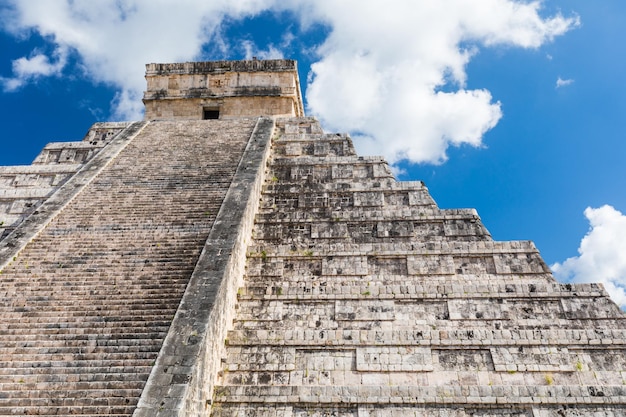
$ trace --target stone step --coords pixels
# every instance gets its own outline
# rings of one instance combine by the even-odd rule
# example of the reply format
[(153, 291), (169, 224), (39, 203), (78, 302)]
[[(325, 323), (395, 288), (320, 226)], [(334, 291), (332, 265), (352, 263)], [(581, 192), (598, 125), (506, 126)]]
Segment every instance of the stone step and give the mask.
[(0, 187), (0, 201), (12, 202), (18, 200), (29, 200), (34, 206), (38, 200), (41, 200), (47, 197), (55, 191), (57, 188), (48, 184), (46, 185), (42, 185), (35, 187)]
[[(13, 345), (15, 346), (4, 345), (0, 345), (0, 357), (10, 356), (17, 359), (29, 357), (25, 355), (30, 355), (33, 360), (40, 356), (45, 356), (49, 355), (54, 356), (70, 354), (76, 354), (77, 351), (83, 351), (90, 355), (105, 354), (126, 355), (130, 353), (137, 353), (141, 354), (158, 352), (160, 344), (153, 341), (149, 344), (135, 345), (127, 345), (119, 344), (101, 346), (103, 345), (80, 344), (76, 343), (72, 344), (57, 345), (51, 344), (47, 345), (27, 346)], [(81, 353), (78, 356), (85, 354)]]
[(246, 285), (238, 291), (238, 300), (312, 300), (317, 299), (321, 300), (355, 298), (390, 299), (409, 299), (432, 300), (462, 298), (516, 299), (521, 298), (530, 300), (537, 299), (557, 299), (574, 297), (589, 298), (604, 297), (604, 292), (587, 284), (559, 284), (542, 279), (538, 280), (530, 277), (519, 278), (520, 283), (500, 278), (489, 283), (481, 284), (465, 281), (461, 278), (425, 277), (421, 279), (407, 279), (407, 275), (387, 275), (382, 282), (380, 276), (371, 276), (361, 279), (340, 276), (324, 279), (320, 277), (313, 282), (309, 279), (297, 274), (285, 274), (269, 279), (268, 275), (246, 275)]
[(339, 179), (333, 182), (313, 183), (288, 179), (281, 180), (270, 176), (270, 180), (263, 185), (262, 192), (262, 197), (270, 197), (276, 195), (291, 194), (301, 192), (311, 193), (312, 192), (321, 192), (354, 194), (365, 193), (364, 198), (369, 195), (376, 196), (383, 195), (383, 200), (386, 198), (396, 199), (399, 194), (407, 205), (411, 205), (416, 204), (420, 197), (434, 205), (434, 201), (428, 192), (427, 188), (422, 181), (405, 181), (399, 182), (391, 178), (387, 179), (346, 179), (346, 182)]
[(298, 155), (285, 157), (275, 156), (272, 158), (270, 170), (285, 166), (300, 165), (298, 166), (311, 165), (347, 164), (352, 166), (356, 166), (366, 164), (387, 164), (386, 160), (381, 156), (357, 156), (353, 155), (343, 156), (332, 156)]
[(489, 417), (496, 416), (519, 417), (551, 417), (555, 416), (598, 417), (622, 417), (624, 413), (624, 407), (619, 405), (613, 406), (588, 404), (576, 406), (573, 411), (571, 406), (557, 404), (534, 406), (523, 404), (510, 405), (502, 403), (482, 406), (470, 405), (466, 407), (454, 404), (448, 405), (442, 403), (435, 405), (392, 405), (383, 407), (372, 405), (358, 405), (347, 403), (315, 405), (294, 403), (287, 405), (248, 403), (236, 404), (231, 403), (214, 406), (211, 411), (211, 417), (228, 417), (253, 415), (257, 417), (290, 417), (304, 414), (318, 416), (365, 417), (384, 417), (388, 416), (401, 417), (440, 417), (444, 416), (465, 417)]
[[(229, 331), (226, 342), (228, 346), (247, 346), (257, 344), (271, 346), (337, 346), (341, 347), (365, 344), (377, 346), (391, 345), (404, 346), (461, 346), (465, 348), (485, 346), (553, 346), (588, 347), (613, 347), (621, 349), (626, 345), (626, 329), (566, 329), (502, 329), (498, 330), (478, 327), (474, 328), (467, 326), (458, 329), (440, 330), (428, 325), (421, 325), (396, 330), (340, 329), (292, 328), (282, 329), (274, 327), (261, 330), (250, 329)], [(371, 320), (364, 319), (365, 324)]]
[(49, 365), (46, 367), (7, 367), (0, 369), (0, 375), (3, 380), (9, 377), (17, 380), (22, 379), (35, 382), (40, 379), (45, 380), (48, 378), (67, 378), (68, 380), (85, 381), (105, 381), (113, 375), (124, 374), (125, 378), (140, 380), (146, 380), (151, 370), (152, 366), (114, 366), (92, 367), (87, 368), (83, 367), (58, 367)]
[[(323, 219), (317, 221), (311, 220), (314, 214), (310, 213), (308, 218), (297, 221), (288, 221), (284, 219), (279, 221), (258, 222), (254, 230), (255, 239), (275, 239), (280, 238), (287, 239), (291, 236), (296, 236), (314, 241), (321, 239), (331, 239), (368, 238), (373, 239), (395, 237), (418, 237), (424, 240), (437, 237), (444, 238), (473, 235), (489, 235), (483, 225), (474, 218), (451, 219), (442, 217), (437, 220), (420, 220), (412, 221), (400, 216), (374, 217), (352, 221), (344, 221), (338, 218), (329, 221), (326, 214), (322, 215)], [(345, 213), (349, 213), (348, 208)]]
[(41, 417), (49, 417), (62, 415), (83, 416), (95, 416), (100, 415), (112, 417), (126, 417), (131, 416), (135, 408), (135, 405), (129, 406), (78, 406), (74, 407), (70, 406), (49, 406), (44, 405), (40, 406), (12, 406), (4, 407), (0, 406), (0, 415), (37, 415)]
[(491, 240), (457, 241), (419, 241), (415, 240), (411, 241), (359, 243), (351, 242), (334, 242), (318, 238), (315, 242), (310, 241), (289, 243), (277, 242), (251, 242), (247, 251), (248, 257), (262, 258), (269, 258), (273, 256), (310, 258), (312, 256), (354, 256), (354, 254), (391, 258), (408, 255), (422, 256), (426, 257), (431, 256), (435, 258), (445, 255), (455, 256), (523, 253), (534, 254), (539, 253), (532, 242), (519, 241), (507, 242), (496, 242)]
[(26, 296), (17, 292), (14, 297), (0, 297), (0, 309), (7, 309), (13, 306), (23, 306), (27, 304), (40, 308), (49, 307), (65, 311), (100, 311), (105, 306), (112, 309), (119, 310), (125, 308), (130, 311), (136, 311), (140, 309), (147, 311), (162, 309), (176, 308), (178, 304), (178, 300), (168, 300), (158, 296), (148, 297), (140, 301), (133, 298), (131, 294), (126, 294), (122, 297), (111, 299), (110, 295), (98, 295), (91, 293), (89, 305), (77, 305), (76, 300), (81, 299), (78, 295), (74, 297), (70, 297), (63, 299), (55, 298), (48, 296), (40, 296), (34, 295)]
[(132, 349), (136, 349), (140, 351), (153, 351), (156, 344), (154, 340), (143, 338), (109, 339), (104, 338), (90, 339), (73, 339), (69, 338), (64, 340), (61, 339), (53, 340), (46, 338), (30, 340), (4, 340), (0, 346), (0, 351), (10, 353), (17, 353), (21, 354), (30, 351), (34, 351), (39, 348), (42, 352), (52, 352), (56, 349), (56, 353), (74, 348), (87, 349), (93, 350), (98, 349), (119, 349), (119, 352), (124, 352)]
[[(69, 370), (73, 373), (81, 373), (85, 372), (90, 373), (93, 368), (94, 375), (97, 370), (104, 368), (106, 373), (114, 375), (118, 374), (139, 373), (144, 373), (143, 369), (147, 367), (151, 369), (155, 359), (153, 358), (137, 358), (133, 359), (119, 358), (100, 358), (96, 360), (86, 361), (76, 359), (60, 360), (48, 360), (43, 362), (28, 360), (23, 361), (15, 360), (0, 360), (0, 364), (3, 369), (15, 369), (19, 370), (17, 376), (21, 373), (26, 374), (33, 372), (43, 372), (49, 369), (53, 370), (59, 374), (65, 374)], [(132, 369), (131, 371), (121, 373), (116, 371), (117, 368)]]
[(66, 164), (40, 165), (36, 164), (36, 165), (3, 166), (0, 166), (0, 176), (2, 179), (13, 178), (23, 175), (28, 176), (39, 176), (49, 174), (59, 174), (66, 173), (70, 174), (76, 172), (81, 168), (82, 164)]
[[(228, 346), (221, 380), (231, 385), (267, 384), (274, 385), (325, 385), (334, 384), (369, 385), (374, 377), (385, 385), (400, 385), (408, 383), (419, 385), (457, 384), (464, 379), (475, 384), (488, 381), (495, 385), (524, 383), (542, 385), (548, 382), (540, 372), (561, 372), (556, 381), (563, 384), (582, 383), (621, 384), (623, 372), (614, 368), (623, 365), (623, 359), (606, 360), (602, 349), (572, 349), (565, 347), (539, 346), (520, 348), (516, 346), (486, 347), (461, 351), (455, 348), (438, 348), (402, 346), (369, 346), (365, 345), (349, 348), (332, 348), (252, 345), (248, 346)], [(276, 372), (276, 377), (264, 383), (259, 380), (265, 372)], [(619, 355), (624, 354), (624, 349), (609, 349), (610, 354)], [(449, 372), (449, 374), (438, 374), (429, 372)]]
[[(55, 381), (41, 381), (29, 382), (25, 379), (19, 381), (15, 383), (4, 382), (0, 381), (0, 391), (8, 397), (11, 397), (14, 391), (40, 391), (39, 398), (58, 398), (59, 394), (71, 396), (73, 391), (112, 390), (123, 390), (127, 392), (133, 392), (129, 390), (139, 390), (143, 388), (146, 380), (130, 380), (125, 374), (124, 379), (120, 380), (88, 381), (72, 381), (62, 377)], [(2, 398), (0, 398), (0, 404), (2, 404)]]
[[(90, 391), (76, 391), (77, 397), (63, 397), (60, 392), (56, 398), (36, 398), (38, 390), (21, 392), (24, 396), (33, 395), (33, 398), (24, 398), (17, 400), (8, 400), (0, 398), (0, 415), (28, 415), (51, 416), (65, 415), (80, 416), (95, 416), (99, 415), (110, 416), (128, 416), (132, 415), (137, 401), (130, 398), (139, 396), (133, 391), (124, 391), (114, 390), (113, 392), (120, 395), (121, 399), (109, 399), (111, 398), (100, 399), (95, 396), (98, 390)], [(83, 393), (91, 397), (82, 397)], [(131, 397), (127, 399), (122, 397), (127, 395)], [(114, 397), (112, 394), (106, 397)]]
[(360, 221), (379, 218), (383, 220), (387, 220), (384, 216), (389, 216), (388, 220), (400, 219), (401, 220), (411, 219), (416, 222), (422, 222), (446, 219), (479, 220), (475, 213), (447, 213), (443, 210), (438, 210), (427, 198), (427, 194), (420, 192), (385, 194), (381, 192), (368, 192), (354, 191), (331, 192), (325, 191), (313, 193), (294, 189), (294, 193), (264, 194), (261, 199), (259, 209), (259, 221), (272, 220), (273, 217), (298, 220), (304, 211), (310, 212), (309, 220), (325, 220), (334, 222), (344, 220)]
[(154, 343), (143, 348), (135, 346), (106, 346), (101, 348), (88, 346), (73, 346), (74, 350), (69, 347), (31, 348), (33, 349), (19, 348), (12, 352), (8, 349), (9, 353), (2, 352), (0, 358), (9, 359), (20, 362), (21, 361), (43, 362), (50, 361), (62, 361), (70, 359), (80, 361), (97, 361), (98, 359), (117, 360), (121, 360), (128, 359), (133, 360), (154, 359), (160, 347), (160, 343)]
[[(56, 335), (70, 339), (82, 340), (86, 338), (99, 340), (111, 338), (132, 339), (148, 339), (158, 335), (167, 330), (169, 323), (165, 318), (160, 321), (150, 321), (137, 318), (133, 320), (122, 321), (110, 320), (89, 320), (84, 323), (80, 323), (76, 321), (53, 320), (48, 322), (33, 322), (32, 327), (17, 324), (9, 324), (1, 326), (3, 337), (0, 345), (4, 345), (4, 341), (11, 343), (15, 341), (44, 340), (56, 340), (51, 338)], [(23, 321), (27, 321), (26, 317)]]
[[(324, 333), (328, 331), (341, 332), (379, 331), (379, 332), (392, 330), (402, 332), (429, 327), (443, 332), (454, 332), (470, 328), (474, 329), (511, 331), (516, 330), (533, 330), (550, 328), (544, 324), (546, 320), (553, 321), (555, 325), (581, 330), (591, 329), (604, 330), (625, 329), (626, 323), (620, 318), (580, 319), (565, 319), (558, 315), (531, 319), (522, 319), (518, 320), (508, 319), (492, 319), (483, 321), (476, 319), (459, 319), (451, 321), (444, 315), (431, 314), (420, 319), (389, 321), (378, 320), (362, 321), (354, 321), (349, 324), (332, 320), (326, 320), (317, 316), (303, 317), (302, 321), (286, 320), (240, 320), (234, 322), (232, 329), (245, 332), (249, 331), (264, 332), (278, 330), (286, 331), (296, 326), (306, 331), (315, 331)], [(267, 343), (264, 341), (256, 341), (260, 344)]]
[(130, 332), (126, 334), (104, 333), (106, 332), (96, 333), (85, 333), (77, 332), (73, 334), (69, 333), (53, 333), (49, 334), (29, 333), (3, 334), (2, 341), (4, 347), (10, 344), (37, 344), (42, 343), (43, 347), (47, 343), (65, 343), (69, 344), (76, 343), (90, 343), (113, 344), (117, 344), (150, 343), (164, 336), (166, 332), (153, 330), (146, 332)]
[(294, 207), (286, 212), (278, 212), (274, 206), (274, 198), (269, 198), (262, 201), (261, 209), (255, 219), (259, 228), (283, 224), (302, 224), (311, 223), (316, 224), (323, 223), (326, 227), (358, 223), (400, 221), (406, 222), (409, 218), (416, 225), (432, 223), (437, 224), (453, 221), (478, 221), (476, 217), (469, 215), (449, 215), (429, 206), (416, 205), (412, 206), (406, 206), (388, 205), (359, 209), (358, 207), (345, 205), (340, 207), (330, 205), (325, 208), (311, 208), (301, 209)]
[[(59, 302), (58, 304), (53, 302), (52, 306), (60, 306), (59, 311), (63, 311), (62, 303), (84, 300), (85, 296), (93, 296), (96, 300), (95, 305), (99, 305), (98, 301), (103, 297), (115, 298), (116, 302), (111, 304), (114, 306), (128, 299), (131, 304), (133, 296), (145, 296), (150, 300), (167, 298), (176, 297), (175, 300), (180, 297), (180, 290), (184, 288), (186, 284), (182, 283), (168, 288), (159, 287), (157, 283), (146, 287), (128, 288), (112, 285), (107, 287), (87, 288), (82, 287), (78, 288), (67, 288), (65, 295), (61, 289), (53, 287), (44, 287), (39, 290), (27, 291), (19, 291), (19, 286), (12, 290), (6, 291), (0, 295), (3, 299), (7, 298), (16, 297), (16, 301), (21, 299), (19, 297), (26, 295), (28, 302), (36, 306), (36, 301), (42, 298)], [(22, 309), (24, 305), (16, 302), (12, 304), (9, 300), (5, 300), (9, 308)]]
[[(538, 254), (500, 254), (440, 256), (414, 254), (410, 255), (398, 254), (394, 257), (382, 257), (372, 251), (372, 256), (356, 254), (348, 255), (340, 254), (321, 256), (313, 246), (298, 253), (291, 248), (291, 254), (278, 254), (279, 256), (266, 252), (266, 245), (248, 249), (248, 265), (247, 276), (282, 276), (287, 279), (300, 276), (317, 276), (329, 278), (331, 276), (370, 277), (364, 283), (377, 280), (381, 277), (403, 275), (412, 277), (447, 276), (458, 275), (456, 279), (468, 284), (472, 283), (471, 275), (484, 279), (496, 275), (522, 277), (529, 275), (549, 277), (551, 272)], [(417, 277), (416, 284), (422, 284)], [(252, 252), (255, 248), (258, 252)], [(267, 250), (271, 250), (268, 245)]]
[(158, 326), (142, 320), (139, 318), (134, 321), (127, 323), (127, 326), (121, 327), (118, 323), (92, 322), (89, 326), (83, 327), (79, 327), (68, 325), (64, 325), (63, 322), (51, 323), (44, 327), (30, 329), (27, 327), (4, 330), (2, 333), (2, 339), (9, 342), (19, 340), (29, 341), (30, 340), (70, 340), (102, 340), (117, 339), (121, 340), (126, 339), (151, 339), (160, 335), (168, 329), (164, 326)]
[(527, 385), (433, 386), (383, 386), (379, 385), (343, 386), (258, 386), (236, 385), (234, 386), (220, 386), (215, 388), (215, 399), (221, 403), (308, 404), (336, 404), (345, 403), (399, 405), (446, 404), (468, 405), (523, 404), (552, 405), (556, 404), (579, 405), (585, 404), (612, 405), (626, 405), (626, 387), (619, 385), (606, 386), (560, 385), (531, 386)]
[(330, 299), (324, 298), (304, 300), (294, 299), (290, 301), (276, 300), (239, 300), (237, 321), (264, 321), (279, 320), (288, 321), (296, 318), (317, 316), (322, 308), (326, 318), (344, 321), (353, 317), (358, 320), (395, 320), (394, 324), (402, 325), (407, 321), (413, 320), (417, 323), (430, 320), (510, 320), (521, 321), (536, 320), (593, 319), (609, 319), (626, 322), (626, 316), (615, 306), (606, 301), (606, 307), (598, 308), (606, 298), (595, 298), (567, 300), (556, 298), (551, 299), (531, 300), (524, 298), (511, 299), (479, 298), (459, 298), (447, 300), (436, 300), (426, 301), (416, 298), (412, 300), (407, 298), (393, 299), (373, 299), (363, 295), (359, 298)]
[[(316, 369), (309, 367), (305, 370), (295, 370), (277, 371), (271, 370), (249, 371), (227, 370), (220, 383), (225, 386), (247, 385), (272, 386), (299, 386), (350, 385), (354, 386), (379, 384), (388, 386), (409, 385), (429, 386), (467, 384), (482, 385), (490, 382), (494, 385), (527, 385), (538, 386), (547, 385), (546, 374), (550, 376), (550, 385), (561, 384), (577, 385), (580, 377), (588, 384), (604, 385), (604, 381), (613, 381), (608, 385), (620, 385), (623, 377), (620, 372), (573, 372), (576, 363), (564, 365), (536, 364), (534, 371), (512, 371), (508, 372), (482, 371), (466, 371), (460, 372), (444, 368), (437, 363), (418, 370), (416, 364), (395, 365), (390, 367), (391, 371), (386, 370), (377, 372), (359, 371), (347, 369)], [(336, 358), (336, 362), (341, 362), (344, 358)]]

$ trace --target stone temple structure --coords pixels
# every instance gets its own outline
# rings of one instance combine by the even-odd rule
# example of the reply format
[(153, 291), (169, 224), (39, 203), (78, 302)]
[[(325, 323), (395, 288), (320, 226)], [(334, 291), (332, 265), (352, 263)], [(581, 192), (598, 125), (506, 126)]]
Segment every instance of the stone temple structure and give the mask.
[(0, 167), (0, 415), (239, 416), (264, 417), (557, 417), (626, 415), (626, 318), (600, 285), (557, 284), (531, 241), (494, 242), (473, 209), (439, 210), (422, 182), (396, 182), (383, 158), (357, 156), (348, 135), (324, 132), (317, 121), (304, 115), (295, 61), (251, 61), (147, 65), (146, 120), (128, 123), (97, 123), (80, 142), (49, 143), (30, 166)]

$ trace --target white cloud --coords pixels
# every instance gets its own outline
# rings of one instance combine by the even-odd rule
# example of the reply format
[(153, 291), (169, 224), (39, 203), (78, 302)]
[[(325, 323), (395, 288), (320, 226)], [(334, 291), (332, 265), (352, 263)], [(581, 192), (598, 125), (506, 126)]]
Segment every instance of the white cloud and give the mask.
[(560, 77), (559, 76), (556, 82), (556, 88), (559, 88), (570, 85), (573, 83), (574, 83), (574, 79), (563, 79)]
[[(191, 60), (199, 55), (203, 45), (215, 40), (219, 49), (219, 26), (226, 17), (237, 19), (252, 15), (269, 6), (270, 0), (211, 0), (182, 0), (175, 4), (164, 0), (95, 1), (91, 0), (10, 0), (13, 10), (2, 17), (6, 28), (18, 35), (33, 29), (61, 49), (76, 52), (86, 75), (96, 83), (105, 83), (118, 87), (119, 91), (112, 103), (114, 117), (126, 119), (142, 119), (143, 106), (141, 102), (142, 93), (145, 87), (144, 64), (152, 62), (175, 62)], [(15, 71), (12, 78), (3, 80), (4, 88), (17, 88), (33, 78), (27, 73)]]
[(312, 77), (307, 89), (308, 108), (331, 130), (354, 130), (362, 134), (355, 143), (360, 153), (385, 155), (391, 163), (404, 159), (414, 162), (444, 162), (448, 146), (481, 146), (483, 134), (496, 125), (502, 115), (500, 103), (494, 102), (489, 90), (466, 90), (466, 66), (480, 46), (502, 45), (534, 48), (577, 25), (577, 18), (567, 19), (560, 16), (542, 19), (539, 14), (540, 2), (523, 3), (504, 0), (486, 0), (472, 3), (464, 0), (430, 1), (400, 0), (381, 8), (379, 2), (356, 0), (337, 2), (330, 0), (319, 0), (315, 9), (321, 20), (330, 23), (333, 32), (319, 49), (321, 59), (312, 66)]
[[(144, 64), (151, 62), (172, 62), (198, 59), (205, 48), (223, 55), (232, 56), (233, 50), (261, 58), (283, 57), (283, 49), (294, 37), (293, 26), (283, 28), (283, 38), (263, 51), (245, 39), (223, 39), (221, 27), (230, 21), (253, 16), (262, 11), (288, 11), (300, 20), (302, 31), (320, 24), (329, 29), (329, 35), (319, 47), (306, 90), (308, 111), (319, 117), (328, 130), (359, 132), (359, 152), (384, 155), (393, 163), (405, 158), (413, 162), (444, 162), (447, 147), (463, 145), (481, 146), (483, 134), (497, 124), (502, 115), (500, 105), (487, 90), (465, 88), (466, 66), (480, 47), (499, 45), (536, 48), (578, 24), (577, 18), (541, 17), (539, 1), (487, 0), (472, 2), (465, 0), (397, 0), (384, 6), (373, 0), (211, 0), (181, 0), (174, 5), (164, 0), (95, 1), (91, 0), (11, 0), (13, 11), (4, 15), (5, 26), (17, 34), (35, 30), (60, 51), (71, 51), (89, 78), (118, 87), (119, 91), (112, 104), (114, 118), (141, 119)], [(20, 58), (25, 71), (14, 70), (13, 77), (2, 79), (5, 89), (15, 89), (37, 77), (60, 74), (67, 60), (35, 55), (29, 59)]]
[(5, 91), (15, 91), (30, 81), (35, 80), (41, 77), (52, 76), (56, 76), (60, 75), (67, 62), (67, 49), (61, 45), (54, 51), (53, 56), (54, 61), (51, 61), (49, 57), (42, 53), (36, 52), (28, 58), (24, 57), (14, 60), (12, 66), (14, 76), (11, 78), (1, 78), (0, 81), (3, 83)]
[(268, 50), (260, 50), (252, 41), (246, 40), (242, 42), (242, 47), (245, 52), (245, 59), (249, 60), (255, 58), (263, 60), (268, 59), (283, 59), (284, 57), (282, 51), (273, 45), (269, 45)]
[(626, 216), (611, 206), (606, 205), (596, 209), (587, 208), (584, 213), (590, 223), (590, 229), (581, 242), (578, 250), (579, 256), (569, 258), (562, 263), (557, 263), (551, 266), (555, 276), (559, 281), (576, 283), (591, 282), (599, 282), (603, 284), (615, 302), (622, 307), (626, 306)]

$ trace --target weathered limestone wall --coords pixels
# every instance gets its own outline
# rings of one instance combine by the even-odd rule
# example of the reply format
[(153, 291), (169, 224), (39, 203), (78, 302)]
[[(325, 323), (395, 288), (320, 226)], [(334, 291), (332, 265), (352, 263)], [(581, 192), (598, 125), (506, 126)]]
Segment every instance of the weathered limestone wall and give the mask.
[(146, 107), (145, 119), (202, 119), (204, 109), (219, 110), (221, 118), (269, 115), (300, 116), (304, 115), (296, 62), (291, 60), (275, 60), (261, 61), (221, 61), (175, 64), (147, 64), (146, 69), (147, 89), (143, 100)]
[[(244, 118), (248, 115), (303, 115), (295, 61), (275, 60), (147, 65), (146, 122), (94, 125), (82, 143), (49, 144), (31, 166), (0, 168), (0, 264), (0, 415), (268, 416), (441, 417), (575, 417), (626, 416), (626, 318), (599, 285), (557, 284), (532, 242), (494, 242), (474, 209), (439, 210), (422, 182), (396, 182), (383, 158), (356, 156), (349, 136), (324, 133), (314, 118)], [(199, 120), (207, 109), (218, 109), (221, 120)]]
[(227, 350), (212, 410), (212, 416), (320, 416), (529, 417), (626, 416), (626, 318), (600, 285), (573, 285), (556, 283), (532, 242), (494, 242), (473, 210), (439, 210), (421, 182), (397, 183), (381, 158), (355, 156), (350, 140), (346, 136), (325, 134), (314, 119), (283, 119), (278, 122), (269, 169), (248, 254), (245, 283), (238, 292), (237, 314), (226, 340)]
[(204, 109), (219, 109), (221, 119), (229, 119), (241, 117), (287, 115), (295, 115), (297, 110), (293, 99), (286, 97), (269, 97), (232, 97), (179, 99), (157, 100), (146, 102), (146, 120), (171, 119), (202, 119)]

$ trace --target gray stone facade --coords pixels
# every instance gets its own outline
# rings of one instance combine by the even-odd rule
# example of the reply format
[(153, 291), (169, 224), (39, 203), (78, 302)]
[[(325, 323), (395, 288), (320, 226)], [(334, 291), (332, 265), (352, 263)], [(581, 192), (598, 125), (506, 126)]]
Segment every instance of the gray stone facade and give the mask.
[[(254, 85), (267, 84), (263, 77), (293, 80), (294, 61), (253, 61), (236, 63), (151, 64), (148, 69), (155, 84), (173, 79), (168, 97), (147, 92), (153, 110), (179, 113), (170, 119), (94, 125), (82, 142), (49, 144), (31, 166), (0, 168), (0, 353), (0, 415), (252, 416), (257, 417), (351, 416), (358, 417), (557, 417), (626, 415), (626, 318), (599, 284), (571, 285), (556, 282), (531, 241), (494, 242), (474, 209), (440, 210), (422, 182), (397, 182), (383, 158), (357, 156), (348, 135), (325, 133), (313, 117), (235, 117), (237, 109), (222, 120), (191, 120), (204, 105), (173, 91), (212, 73), (225, 81), (238, 70), (255, 74)], [(275, 96), (246, 96), (243, 89), (236, 94), (247, 112), (275, 103)], [(207, 89), (201, 100), (221, 100), (234, 94), (220, 83), (225, 97)], [(298, 95), (293, 108), (303, 108)]]
[(355, 156), (349, 137), (324, 133), (315, 119), (279, 119), (248, 258), (245, 283), (239, 291), (237, 312), (226, 342), (227, 350), (212, 411), (213, 416), (525, 416), (617, 416), (626, 414), (625, 357), (626, 319), (600, 285), (557, 284), (532, 242), (494, 242), (474, 210), (439, 210), (421, 182), (405, 183), (395, 181), (383, 159)]

